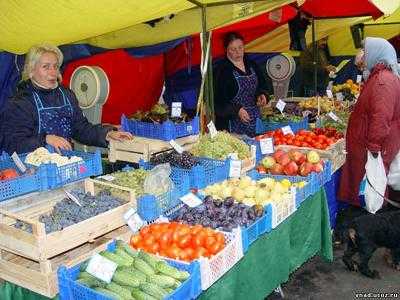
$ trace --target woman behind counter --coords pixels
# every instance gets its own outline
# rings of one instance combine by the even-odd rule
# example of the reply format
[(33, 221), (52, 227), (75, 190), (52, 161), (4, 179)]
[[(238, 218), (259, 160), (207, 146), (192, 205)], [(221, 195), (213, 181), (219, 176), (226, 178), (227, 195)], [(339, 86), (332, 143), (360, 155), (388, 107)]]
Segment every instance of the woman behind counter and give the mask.
[(131, 133), (114, 131), (109, 127), (89, 123), (79, 106), (76, 97), (72, 91), (59, 85), (61, 81), (61, 75), (59, 69), (63, 61), (63, 55), (57, 47), (50, 45), (40, 45), (31, 48), (26, 57), (21, 83), (18, 85), (16, 94), (7, 102), (2, 118), (2, 130), (4, 150), (10, 154), (14, 152), (21, 153), (30, 152), (47, 144), (52, 146), (57, 150), (72, 150), (71, 140), (74, 139), (83, 144), (91, 146), (107, 147), (108, 141), (112, 139), (117, 140), (132, 139)]
[(255, 136), (256, 119), (260, 117), (260, 111), (259, 107), (266, 105), (268, 96), (266, 79), (256, 64), (244, 56), (244, 45), (242, 36), (234, 32), (229, 32), (224, 39), (224, 46), (226, 50), (226, 57), (219, 67), (216, 71), (214, 92), (215, 90), (215, 102), (216, 124), (217, 129), (222, 130), (230, 130), (235, 133), (241, 134), (245, 134), (252, 137)]

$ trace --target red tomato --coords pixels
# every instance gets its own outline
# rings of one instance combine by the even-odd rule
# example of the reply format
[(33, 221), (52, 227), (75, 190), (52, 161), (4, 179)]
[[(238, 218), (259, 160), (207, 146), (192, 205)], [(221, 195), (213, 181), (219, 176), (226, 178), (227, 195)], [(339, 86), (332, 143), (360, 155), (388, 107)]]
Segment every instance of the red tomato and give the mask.
[(156, 241), (155, 237), (150, 233), (144, 236), (142, 241), (144, 246), (149, 247), (153, 245)]
[(203, 227), (202, 225), (194, 225), (191, 229), (191, 233), (195, 235), (200, 231), (204, 228)]
[(167, 256), (171, 258), (176, 259), (180, 257), (181, 251), (179, 247), (175, 244), (173, 244), (166, 250)]
[(215, 234), (216, 239), (218, 243), (222, 243), (225, 244), (225, 237), (222, 233), (218, 232)]
[(185, 234), (187, 235), (180, 236), (179, 240), (178, 241), (178, 245), (180, 248), (184, 248), (188, 247), (191, 243), (192, 238), (190, 234)]
[(150, 234), (150, 227), (148, 226), (143, 227), (140, 231), (140, 235), (143, 237), (147, 235), (149, 232)]
[(154, 243), (151, 245), (146, 248), (152, 253), (155, 254), (159, 252), (160, 248), (159, 244), (155, 242), (156, 243)]
[(193, 248), (197, 248), (203, 246), (204, 242), (206, 238), (206, 236), (200, 232), (198, 234), (192, 237), (192, 242)]
[(213, 236), (208, 236), (206, 239), (204, 244), (205, 248), (209, 250), (209, 248), (213, 246), (213, 245), (217, 243), (217, 241), (215, 237)]
[(300, 141), (296, 141), (292, 144), (294, 144), (294, 146), (300, 147), (301, 146), (301, 142)]
[(169, 231), (163, 232), (159, 239), (160, 247), (164, 249), (168, 247), (172, 240), (172, 233)]
[(142, 237), (140, 235), (136, 234), (137, 235), (132, 235), (130, 239), (130, 245), (136, 247), (138, 243), (142, 240)]
[(189, 261), (193, 260), (195, 254), (195, 250), (193, 248), (189, 247), (188, 247), (184, 249), (183, 250), (183, 251), (185, 254), (188, 260)]
[(204, 257), (208, 257), (209, 255), (209, 254), (206, 248), (200, 246), (200, 247), (195, 248), (194, 253), (195, 251), (194, 256), (195, 258)]

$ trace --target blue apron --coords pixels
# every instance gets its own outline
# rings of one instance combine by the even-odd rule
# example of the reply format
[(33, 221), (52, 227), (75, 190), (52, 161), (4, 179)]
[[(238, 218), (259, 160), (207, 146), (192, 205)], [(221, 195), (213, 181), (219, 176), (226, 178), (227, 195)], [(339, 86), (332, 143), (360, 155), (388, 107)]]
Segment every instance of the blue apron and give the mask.
[(231, 123), (231, 131), (240, 134), (245, 134), (251, 137), (255, 136), (256, 132), (256, 119), (261, 117), (260, 111), (256, 103), (255, 97), (258, 84), (258, 79), (256, 74), (252, 67), (250, 68), (251, 74), (247, 75), (240, 75), (235, 69), (233, 73), (238, 86), (238, 91), (235, 97), (233, 98), (232, 103), (236, 105), (242, 106), (248, 113), (251, 119), (251, 120), (248, 124), (242, 122), (238, 115), (234, 117)]
[(38, 121), (39, 125), (38, 134), (42, 133), (60, 136), (70, 141), (72, 137), (72, 127), (73, 109), (71, 104), (69, 100), (65, 95), (61, 88), (58, 88), (58, 91), (62, 94), (63, 100), (63, 105), (56, 107), (44, 107), (41, 99), (37, 92), (33, 91), (33, 95), (37, 110), (38, 114)]

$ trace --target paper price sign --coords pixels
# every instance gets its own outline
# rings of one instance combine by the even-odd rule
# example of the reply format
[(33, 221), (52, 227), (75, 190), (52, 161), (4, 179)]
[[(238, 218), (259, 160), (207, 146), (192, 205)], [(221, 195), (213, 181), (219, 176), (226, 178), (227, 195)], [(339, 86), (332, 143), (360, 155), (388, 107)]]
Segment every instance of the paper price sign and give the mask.
[(276, 108), (282, 113), (286, 105), (286, 102), (285, 102), (280, 99), (279, 99), (276, 105)]
[(210, 135), (212, 139), (216, 137), (217, 135), (217, 130), (214, 123), (211, 120), (210, 122), (207, 126), (209, 130)]
[(282, 131), (284, 135), (285, 135), (289, 134), (294, 135), (294, 134), (290, 126), (288, 125), (289, 126), (285, 126), (281, 128)]
[(180, 102), (172, 102), (171, 111), (171, 117), (180, 117), (181, 115), (182, 107), (182, 103)]
[(86, 269), (86, 272), (107, 283), (110, 283), (113, 276), (118, 266), (116, 263), (98, 254), (94, 254), (90, 260)]
[(272, 138), (264, 138), (266, 139), (261, 139), (260, 142), (261, 153), (264, 154), (269, 154), (274, 153), (274, 149), (273, 140)]
[(343, 94), (341, 92), (337, 92), (339, 93), (336, 93), (336, 98), (337, 100), (342, 101), (344, 98)]
[(256, 157), (256, 155), (257, 149), (255, 145), (251, 145), (251, 157), (255, 159)]
[(203, 203), (202, 202), (197, 196), (192, 193), (188, 193), (180, 198), (181, 201), (187, 205), (192, 208), (195, 207), (196, 207)]
[(180, 154), (181, 154), (185, 151), (184, 150), (180, 145), (176, 143), (177, 142), (173, 140), (169, 140), (171, 141), (169, 142), (172, 147)]
[(328, 90), (327, 88), (326, 93), (328, 97), (329, 98), (333, 98), (333, 94), (331, 90), (329, 88)]
[(362, 79), (362, 75), (357, 75), (356, 83), (361, 83)]
[(142, 226), (146, 224), (146, 222), (140, 218), (135, 209), (131, 208), (124, 214), (124, 218), (126, 222), (132, 231), (135, 232), (139, 231)]
[(237, 178), (241, 176), (241, 161), (239, 160), (231, 160), (230, 163), (229, 177), (233, 177)]
[(330, 118), (336, 122), (340, 121), (339, 120), (338, 116), (333, 112), (329, 112), (328, 115)]
[(16, 152), (14, 152), (11, 156), (12, 159), (18, 168), (22, 173), (25, 173), (27, 169), (26, 167)]

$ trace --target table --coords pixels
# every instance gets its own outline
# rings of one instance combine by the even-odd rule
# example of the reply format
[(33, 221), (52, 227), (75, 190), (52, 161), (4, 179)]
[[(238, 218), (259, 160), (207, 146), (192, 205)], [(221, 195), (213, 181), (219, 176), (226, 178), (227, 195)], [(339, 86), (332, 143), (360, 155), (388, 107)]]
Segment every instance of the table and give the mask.
[[(305, 200), (295, 213), (269, 233), (262, 236), (250, 246), (249, 250), (242, 259), (231, 270), (200, 296), (200, 299), (262, 299), (269, 294), (279, 285), (287, 281), (291, 273), (317, 253), (330, 262), (333, 258), (333, 253), (326, 193), (322, 188), (319, 192)], [(49, 299), (9, 283), (0, 286), (0, 300), (43, 300)]]

